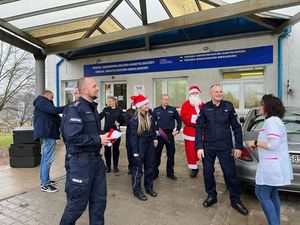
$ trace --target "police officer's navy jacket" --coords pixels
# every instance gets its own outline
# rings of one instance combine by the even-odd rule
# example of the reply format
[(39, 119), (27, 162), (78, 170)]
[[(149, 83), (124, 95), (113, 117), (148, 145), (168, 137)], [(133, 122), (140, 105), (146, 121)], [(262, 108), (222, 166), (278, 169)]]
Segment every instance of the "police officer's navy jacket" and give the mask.
[(233, 106), (231, 102), (222, 100), (218, 107), (212, 103), (212, 101), (206, 103), (203, 107), (200, 112), (200, 116), (197, 121), (196, 128), (196, 135), (195, 144), (196, 150), (200, 149), (229, 150), (233, 149), (232, 132), (233, 131), (235, 139), (235, 148), (239, 149), (243, 148), (241, 127), (237, 119), (237, 115)]
[(74, 154), (82, 152), (99, 152), (101, 147), (100, 130), (100, 123), (99, 114), (97, 110), (97, 104), (88, 101), (80, 97), (78, 101), (74, 102), (70, 107), (69, 106), (63, 116), (61, 126), (62, 134), (64, 138), (65, 142), (68, 147), (68, 153), (73, 155)]
[(135, 109), (131, 108), (129, 108), (124, 115), (124, 121), (127, 127), (126, 130), (126, 140), (130, 138), (130, 130), (131, 132), (130, 123), (130, 119), (134, 116), (135, 112)]
[(37, 140), (40, 138), (59, 139), (60, 137), (59, 127), (60, 125), (60, 117), (58, 114), (63, 112), (65, 106), (61, 107), (55, 107), (52, 101), (45, 97), (41, 95), (34, 100), (33, 104), (35, 108), (34, 109), (34, 139)]
[(182, 121), (175, 107), (169, 106), (165, 107), (167, 108), (165, 109), (161, 106), (154, 108), (153, 115), (156, 122), (156, 129), (157, 131), (160, 127), (165, 132), (168, 134), (172, 133), (175, 127), (175, 119), (177, 123), (177, 125), (176, 129), (179, 133), (182, 125)]
[(139, 149), (139, 140), (148, 141), (150, 141), (157, 140), (157, 136), (156, 134), (154, 117), (152, 116), (152, 112), (149, 112), (151, 117), (151, 128), (149, 131), (145, 131), (141, 134), (139, 136), (137, 132), (138, 128), (138, 118), (137, 113), (134, 115), (132, 119), (130, 119), (130, 125), (131, 129), (130, 136), (130, 140), (133, 153), (144, 153), (143, 150), (144, 149)]
[(122, 109), (117, 107), (114, 109), (113, 109), (110, 107), (105, 107), (102, 112), (101, 112), (99, 116), (101, 121), (104, 117), (105, 118), (104, 131), (105, 132), (109, 132), (111, 128), (114, 129), (118, 129), (115, 124), (115, 120), (116, 121), (121, 124), (123, 124), (123, 113)]

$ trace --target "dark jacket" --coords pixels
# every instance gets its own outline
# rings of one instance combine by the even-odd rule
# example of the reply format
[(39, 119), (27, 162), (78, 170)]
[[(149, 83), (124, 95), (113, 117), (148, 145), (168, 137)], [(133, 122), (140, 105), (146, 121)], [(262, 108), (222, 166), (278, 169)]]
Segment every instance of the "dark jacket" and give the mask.
[(150, 113), (151, 119), (151, 127), (150, 131), (145, 131), (141, 134), (139, 136), (137, 132), (138, 128), (138, 117), (136, 113), (130, 121), (130, 129), (131, 127), (130, 136), (130, 141), (133, 153), (144, 153), (143, 150), (144, 149), (138, 149), (139, 144), (138, 144), (140, 140), (147, 141), (152, 142), (150, 141), (157, 140), (157, 136), (156, 134), (154, 116), (153, 118), (152, 113)]
[(124, 115), (124, 122), (126, 125), (126, 141), (129, 141), (130, 137), (130, 130), (131, 132), (130, 123), (130, 118), (131, 120), (134, 115), (136, 111), (135, 109), (131, 108), (129, 108)]
[(233, 130), (235, 141), (235, 148), (239, 149), (243, 148), (241, 127), (237, 119), (237, 115), (233, 106), (231, 102), (222, 100), (218, 107), (212, 103), (212, 101), (206, 103), (202, 108), (200, 112), (200, 116), (197, 121), (196, 128), (196, 133), (195, 144), (196, 150), (200, 149), (229, 150), (233, 149), (232, 132)]
[(82, 98), (75, 102), (65, 111), (62, 119), (61, 128), (65, 143), (68, 148), (68, 154), (74, 154), (82, 152), (96, 152), (101, 149), (100, 130), (100, 121), (96, 103), (92, 103)]
[(34, 139), (37, 140), (40, 138), (59, 139), (60, 137), (59, 127), (60, 125), (60, 117), (58, 114), (62, 113), (64, 109), (64, 105), (63, 107), (55, 107), (52, 101), (45, 97), (40, 95), (34, 100), (33, 104), (35, 108), (34, 111)]
[(172, 133), (175, 127), (175, 121), (177, 122), (177, 126), (176, 129), (179, 134), (182, 125), (182, 121), (177, 110), (173, 107), (171, 106), (167, 106), (165, 110), (162, 106), (161, 106), (154, 108), (153, 115), (156, 122), (156, 130), (159, 130), (160, 127), (165, 132), (168, 134)]
[(116, 127), (115, 122), (116, 120), (121, 125), (124, 123), (123, 118), (123, 113), (122, 109), (117, 107), (114, 109), (110, 108), (112, 107), (107, 107), (103, 109), (103, 110), (99, 115), (101, 121), (104, 117), (105, 119), (104, 130), (105, 134), (107, 131), (108, 133), (111, 128), (114, 129), (118, 129), (120, 128)]

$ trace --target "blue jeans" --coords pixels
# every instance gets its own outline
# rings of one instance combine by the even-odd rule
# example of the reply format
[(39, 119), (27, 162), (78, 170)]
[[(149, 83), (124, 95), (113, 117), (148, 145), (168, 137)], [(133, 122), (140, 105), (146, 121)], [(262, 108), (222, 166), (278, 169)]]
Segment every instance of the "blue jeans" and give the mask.
[(50, 167), (52, 163), (54, 160), (54, 153), (56, 141), (55, 139), (43, 138), (41, 138), (42, 149), (41, 154), (42, 154), (41, 158), (40, 169), (40, 176), (41, 184), (44, 186), (48, 186), (50, 183), (50, 177), (49, 175), (50, 171)]
[(278, 193), (278, 187), (274, 186), (262, 185), (256, 185), (255, 192), (258, 199), (262, 207), (268, 221), (269, 225), (280, 225), (280, 199)]

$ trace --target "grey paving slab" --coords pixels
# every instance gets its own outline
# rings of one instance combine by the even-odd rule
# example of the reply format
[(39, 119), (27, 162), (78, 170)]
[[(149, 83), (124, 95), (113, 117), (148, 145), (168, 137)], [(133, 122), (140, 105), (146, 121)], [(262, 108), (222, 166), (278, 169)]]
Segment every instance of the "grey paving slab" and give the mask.
[[(190, 178), (186, 166), (185, 156), (183, 150), (183, 142), (177, 143), (176, 163), (175, 170), (179, 180), (175, 181), (166, 178), (165, 167), (166, 156), (163, 152), (160, 176), (154, 182), (154, 188), (158, 193), (158, 197), (154, 198), (149, 197), (148, 201), (142, 202), (133, 197), (131, 186), (131, 177), (127, 175), (127, 165), (124, 144), (121, 148), (120, 173), (111, 173), (107, 175), (108, 191), (108, 202), (105, 217), (107, 225), (199, 225), (233, 225), (237, 224), (242, 225), (263, 225), (267, 224), (265, 217), (260, 206), (254, 195), (253, 191), (243, 191), (242, 198), (245, 205), (249, 208), (250, 212), (246, 217), (239, 214), (233, 209), (230, 206), (229, 196), (224, 183), (222, 174), (217, 164), (216, 176), (218, 193), (218, 203), (210, 208), (202, 208), (202, 202), (206, 197), (201, 172), (197, 178)], [(35, 225), (53, 225), (58, 224), (64, 208), (66, 201), (64, 190), (65, 177), (61, 177), (57, 185), (59, 192), (55, 193), (45, 193), (40, 191), (38, 187), (24, 193), (9, 197), (0, 201), (0, 225), (10, 224)], [(300, 218), (300, 195), (288, 195), (282, 194), (282, 225), (294, 225), (299, 224)], [(88, 219), (88, 212), (86, 211), (76, 224), (85, 225), (89, 224)], [(63, 160), (63, 156), (55, 159), (58, 160)], [(33, 176), (30, 172), (29, 176)]]

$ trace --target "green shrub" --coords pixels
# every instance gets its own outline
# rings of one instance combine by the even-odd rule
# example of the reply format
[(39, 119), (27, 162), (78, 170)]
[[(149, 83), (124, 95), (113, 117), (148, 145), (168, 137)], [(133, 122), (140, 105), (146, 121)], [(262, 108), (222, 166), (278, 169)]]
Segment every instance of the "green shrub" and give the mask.
[(3, 150), (8, 150), (9, 147), (11, 143), (12, 144), (13, 141), (13, 137), (11, 133), (0, 133), (0, 149)]

